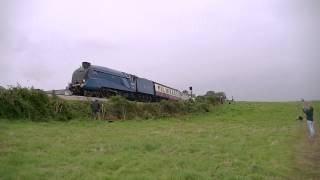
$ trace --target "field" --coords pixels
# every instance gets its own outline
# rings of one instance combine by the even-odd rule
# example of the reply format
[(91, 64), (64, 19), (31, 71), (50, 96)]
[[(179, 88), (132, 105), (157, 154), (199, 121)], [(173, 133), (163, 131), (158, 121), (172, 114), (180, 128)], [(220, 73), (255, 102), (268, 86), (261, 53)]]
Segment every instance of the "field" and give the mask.
[[(238, 102), (217, 107), (214, 111), (205, 114), (162, 119), (117, 121), (111, 122), (80, 119), (64, 122), (51, 121), (47, 122), (41, 122), (0, 120), (0, 179), (157, 179), (320, 179), (319, 157), (319, 142), (309, 142), (305, 130), (305, 123), (294, 120), (301, 114), (298, 103), (256, 103)], [(316, 119), (320, 117), (320, 103), (316, 102), (314, 106), (316, 111), (315, 115)]]

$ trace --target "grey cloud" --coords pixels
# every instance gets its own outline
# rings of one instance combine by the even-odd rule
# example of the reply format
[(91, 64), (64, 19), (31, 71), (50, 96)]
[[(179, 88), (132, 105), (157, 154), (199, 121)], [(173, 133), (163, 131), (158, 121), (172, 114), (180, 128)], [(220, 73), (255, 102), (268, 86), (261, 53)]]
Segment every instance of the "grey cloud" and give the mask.
[(320, 7), (318, 1), (278, 0), (254, 1), (250, 0), (232, 1), (159, 1), (155, 2), (144, 0), (132, 1), (46, 1), (33, 0), (29, 3), (18, 1), (10, 1), (10, 8), (3, 13), (1, 19), (5, 19), (11, 22), (0, 35), (7, 40), (0, 42), (1, 48), (0, 75), (6, 77), (0, 80), (0, 84), (20, 82), (29, 86), (33, 85), (39, 88), (50, 89), (64, 88), (70, 80), (72, 71), (78, 67), (83, 60), (88, 60), (95, 64), (117, 69), (144, 77), (181, 89), (185, 89), (189, 86), (193, 86), (197, 94), (202, 94), (209, 90), (222, 90), (238, 99), (249, 100), (295, 100), (302, 97), (313, 99), (320, 99), (320, 89), (318, 72), (319, 66), (319, 24), (318, 20)]

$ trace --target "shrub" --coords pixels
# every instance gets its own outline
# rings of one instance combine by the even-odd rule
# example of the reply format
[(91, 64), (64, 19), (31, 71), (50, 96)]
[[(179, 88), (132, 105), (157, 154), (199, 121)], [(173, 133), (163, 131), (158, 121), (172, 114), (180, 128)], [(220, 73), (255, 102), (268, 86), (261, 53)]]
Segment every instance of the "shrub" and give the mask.
[(44, 92), (37, 90), (18, 87), (14, 87), (16, 88), (11, 88), (7, 90), (0, 92), (0, 117), (9, 118), (20, 118), (38, 120), (36, 119), (42, 120), (52, 115), (50, 109), (49, 110), (50, 104), (50, 100), (48, 96)]
[(91, 115), (90, 102), (86, 101), (64, 101), (68, 107), (71, 114), (72, 118), (89, 118)]
[(174, 114), (178, 112), (178, 109), (176, 108), (176, 104), (173, 102), (165, 100), (161, 100), (163, 101), (160, 101), (160, 107), (162, 115), (167, 116)]
[(145, 119), (150, 119), (160, 117), (162, 116), (161, 111), (161, 107), (159, 103), (137, 103), (138, 110), (137, 114), (140, 116)]
[(55, 119), (63, 121), (72, 119), (72, 115), (71, 110), (72, 108), (64, 101), (60, 99), (56, 96), (53, 96), (51, 99), (50, 110), (52, 107), (53, 111), (53, 116)]
[(217, 97), (207, 96), (209, 97), (206, 97), (207, 102), (212, 105), (216, 105), (220, 103), (219, 100), (219, 98)]
[(119, 96), (113, 96), (106, 102), (102, 104), (101, 114), (103, 119), (131, 119), (137, 115), (137, 107), (136, 102), (132, 102), (127, 100), (123, 97)]
[(209, 97), (200, 97), (195, 100), (185, 101), (173, 101), (163, 100), (158, 103), (147, 103), (135, 102), (129, 101), (124, 98), (120, 96), (114, 96), (109, 99), (109, 101), (102, 103), (101, 118), (104, 119), (114, 120), (119, 119), (117, 120), (123, 119), (121, 120), (128, 119), (132, 119), (136, 117), (147, 119), (163, 117), (168, 117), (193, 113), (203, 113), (208, 112), (212, 110), (217, 101), (213, 98)]
[[(65, 121), (74, 118), (87, 118), (91, 117), (90, 102), (78, 101), (69, 101), (63, 100), (54, 95), (50, 97), (41, 90), (30, 89), (18, 87), (0, 91), (0, 118), (15, 119), (27, 119), (37, 121), (46, 121), (50, 119)], [(123, 120), (137, 118), (149, 119), (151, 118), (168, 117), (188, 114), (193, 113), (203, 113), (211, 111), (215, 105), (217, 105), (219, 101), (214, 97), (198, 96), (195, 100), (181, 101), (172, 101), (164, 100), (154, 103), (145, 103), (129, 101), (123, 97), (119, 96), (113, 96), (108, 101), (101, 103), (101, 119), (121, 119)]]
[[(88, 114), (87, 111), (83, 111), (83, 109), (88, 109), (88, 104), (81, 102), (76, 103), (65, 101), (60, 99), (56, 96), (50, 97), (44, 92), (40, 90), (17, 87), (14, 87), (7, 90), (0, 91), (0, 118), (15, 119), (26, 119), (36, 121), (47, 121), (50, 119), (60, 120), (64, 121), (80, 115)], [(80, 106), (82, 110), (80, 112)]]

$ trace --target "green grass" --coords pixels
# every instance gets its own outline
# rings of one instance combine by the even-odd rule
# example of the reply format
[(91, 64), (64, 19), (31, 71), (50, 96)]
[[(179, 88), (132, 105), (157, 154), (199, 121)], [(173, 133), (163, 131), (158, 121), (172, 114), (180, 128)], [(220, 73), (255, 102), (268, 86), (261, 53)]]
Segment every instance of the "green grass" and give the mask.
[[(75, 120), (67, 122), (41, 122), (0, 120), (0, 179), (154, 179), (274, 179), (313, 178), (318, 175), (315, 168), (309, 170), (313, 172), (308, 173), (308, 168), (303, 166), (299, 163), (303, 157), (299, 155), (299, 145), (304, 139), (301, 131), (303, 124), (295, 120), (301, 111), (296, 103), (247, 103), (243, 102), (230, 105), (219, 106), (212, 112), (201, 115), (187, 116), (179, 118), (172, 118), (148, 120), (132, 120), (109, 123), (104, 121)], [(320, 117), (320, 103), (315, 103), (316, 117)]]

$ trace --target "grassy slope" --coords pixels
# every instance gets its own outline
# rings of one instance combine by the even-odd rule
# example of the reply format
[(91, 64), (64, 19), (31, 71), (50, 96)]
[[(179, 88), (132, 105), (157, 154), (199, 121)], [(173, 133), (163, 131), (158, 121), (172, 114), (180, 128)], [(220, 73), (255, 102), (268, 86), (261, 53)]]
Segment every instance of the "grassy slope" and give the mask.
[[(310, 178), (318, 175), (314, 168), (310, 174), (308, 168), (304, 168), (306, 164), (300, 163), (305, 156), (296, 148), (302, 148), (307, 144), (299, 145), (303, 139), (301, 134), (302, 124), (294, 120), (299, 115), (297, 104), (291, 103), (237, 103), (237, 104), (218, 107), (214, 112), (199, 116), (168, 119), (139, 121), (128, 121), (111, 123), (94, 121), (48, 122), (50, 123), (16, 122), (0, 121), (0, 179), (103, 179), (256, 179), (286, 179), (294, 177), (301, 177)], [(320, 106), (318, 102), (316, 108), (318, 118)]]
[(316, 110), (315, 115), (316, 120), (315, 123), (317, 135), (316, 139), (314, 141), (310, 141), (310, 139), (308, 139), (308, 133), (305, 121), (302, 125), (301, 125), (299, 130), (300, 136), (300, 140), (297, 144), (295, 150), (296, 148), (296, 157), (295, 161), (296, 165), (295, 172), (297, 179), (313, 179), (317, 180), (320, 179), (320, 138), (319, 134), (320, 128), (319, 124), (320, 116), (320, 102), (313, 104)]

